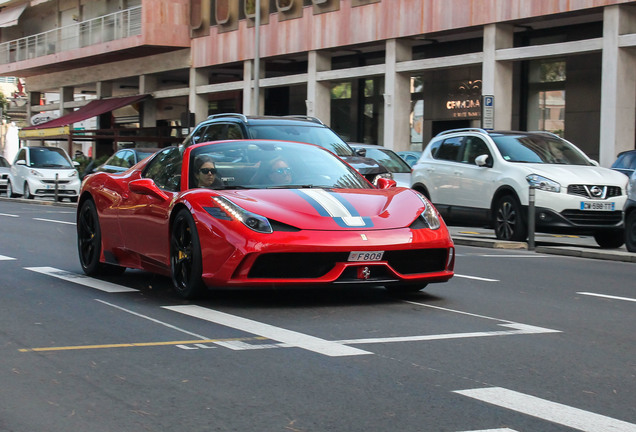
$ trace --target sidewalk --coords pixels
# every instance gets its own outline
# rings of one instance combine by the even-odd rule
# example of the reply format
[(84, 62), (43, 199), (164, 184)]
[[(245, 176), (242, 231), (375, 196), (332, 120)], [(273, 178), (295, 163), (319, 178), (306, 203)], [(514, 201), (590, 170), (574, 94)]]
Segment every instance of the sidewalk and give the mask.
[[(557, 235), (538, 233), (535, 236), (535, 252), (539, 253), (607, 260), (636, 263), (636, 253), (629, 252), (623, 247), (615, 249), (600, 249), (593, 237), (587, 236)], [(523, 242), (504, 241), (496, 239), (493, 229), (450, 226), (449, 230), (456, 245), (504, 249), (528, 250), (528, 242)]]

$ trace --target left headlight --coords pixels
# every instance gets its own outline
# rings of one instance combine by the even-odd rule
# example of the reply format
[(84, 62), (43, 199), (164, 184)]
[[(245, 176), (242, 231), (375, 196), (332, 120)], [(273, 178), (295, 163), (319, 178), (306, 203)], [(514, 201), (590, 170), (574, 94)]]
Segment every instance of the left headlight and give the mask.
[(72, 171), (72, 172), (68, 174), (69, 179), (70, 178), (78, 176), (78, 172), (75, 170)]
[(240, 221), (249, 228), (257, 232), (264, 233), (272, 233), (273, 231), (271, 225), (266, 217), (248, 211), (237, 205), (225, 197), (216, 196), (211, 199), (218, 205), (217, 210), (206, 208), (206, 211), (213, 216), (219, 218), (218, 210), (222, 210), (229, 218), (233, 218)]
[(35, 176), (36, 177), (43, 177), (43, 174), (36, 170), (32, 169), (30, 171), (31, 175)]
[(425, 207), (424, 211), (419, 215), (428, 225), (430, 229), (435, 230), (439, 229), (441, 225), (440, 219), (433, 205), (422, 195), (418, 192), (417, 194), (420, 199)]
[(559, 193), (561, 185), (557, 182), (545, 177), (541, 176), (537, 174), (531, 174), (526, 177), (526, 179), (529, 185), (537, 189), (550, 192), (554, 192)]

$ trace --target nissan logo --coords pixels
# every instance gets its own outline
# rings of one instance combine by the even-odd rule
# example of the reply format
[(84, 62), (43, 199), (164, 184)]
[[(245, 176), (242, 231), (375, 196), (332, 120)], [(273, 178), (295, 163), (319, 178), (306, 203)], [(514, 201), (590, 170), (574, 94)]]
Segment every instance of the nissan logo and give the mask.
[(596, 197), (601, 197), (603, 193), (603, 189), (601, 187), (597, 186), (593, 186), (589, 189), (591, 196)]

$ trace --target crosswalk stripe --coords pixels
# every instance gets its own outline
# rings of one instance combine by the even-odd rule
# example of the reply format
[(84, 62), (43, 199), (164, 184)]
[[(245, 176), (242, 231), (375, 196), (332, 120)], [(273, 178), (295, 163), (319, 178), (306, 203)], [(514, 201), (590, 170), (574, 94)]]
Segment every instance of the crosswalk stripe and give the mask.
[(601, 415), (525, 394), (499, 387), (482, 388), (454, 391), (456, 393), (491, 404), (529, 415), (538, 418), (585, 432), (596, 432), (600, 431), (615, 432), (636, 432), (636, 425)]
[(27, 267), (24, 269), (55, 277), (64, 280), (100, 290), (109, 293), (132, 292), (137, 292), (138, 290), (130, 288), (104, 281), (92, 278), (85, 275), (70, 272), (61, 270), (51, 267)]

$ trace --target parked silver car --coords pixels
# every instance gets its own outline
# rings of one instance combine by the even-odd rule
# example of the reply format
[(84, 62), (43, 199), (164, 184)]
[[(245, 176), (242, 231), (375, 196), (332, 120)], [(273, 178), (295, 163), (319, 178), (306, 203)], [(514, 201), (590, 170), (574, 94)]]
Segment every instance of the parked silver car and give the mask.
[(6, 193), (7, 190), (8, 180), (10, 169), (10, 165), (8, 161), (2, 156), (0, 156), (0, 193)]
[(8, 197), (23, 196), (28, 199), (36, 197), (56, 197), (60, 200), (68, 197), (73, 203), (77, 201), (81, 183), (76, 169), (77, 163), (72, 161), (64, 149), (53, 147), (24, 147), (19, 150), (14, 162), (11, 166), (7, 188)]

